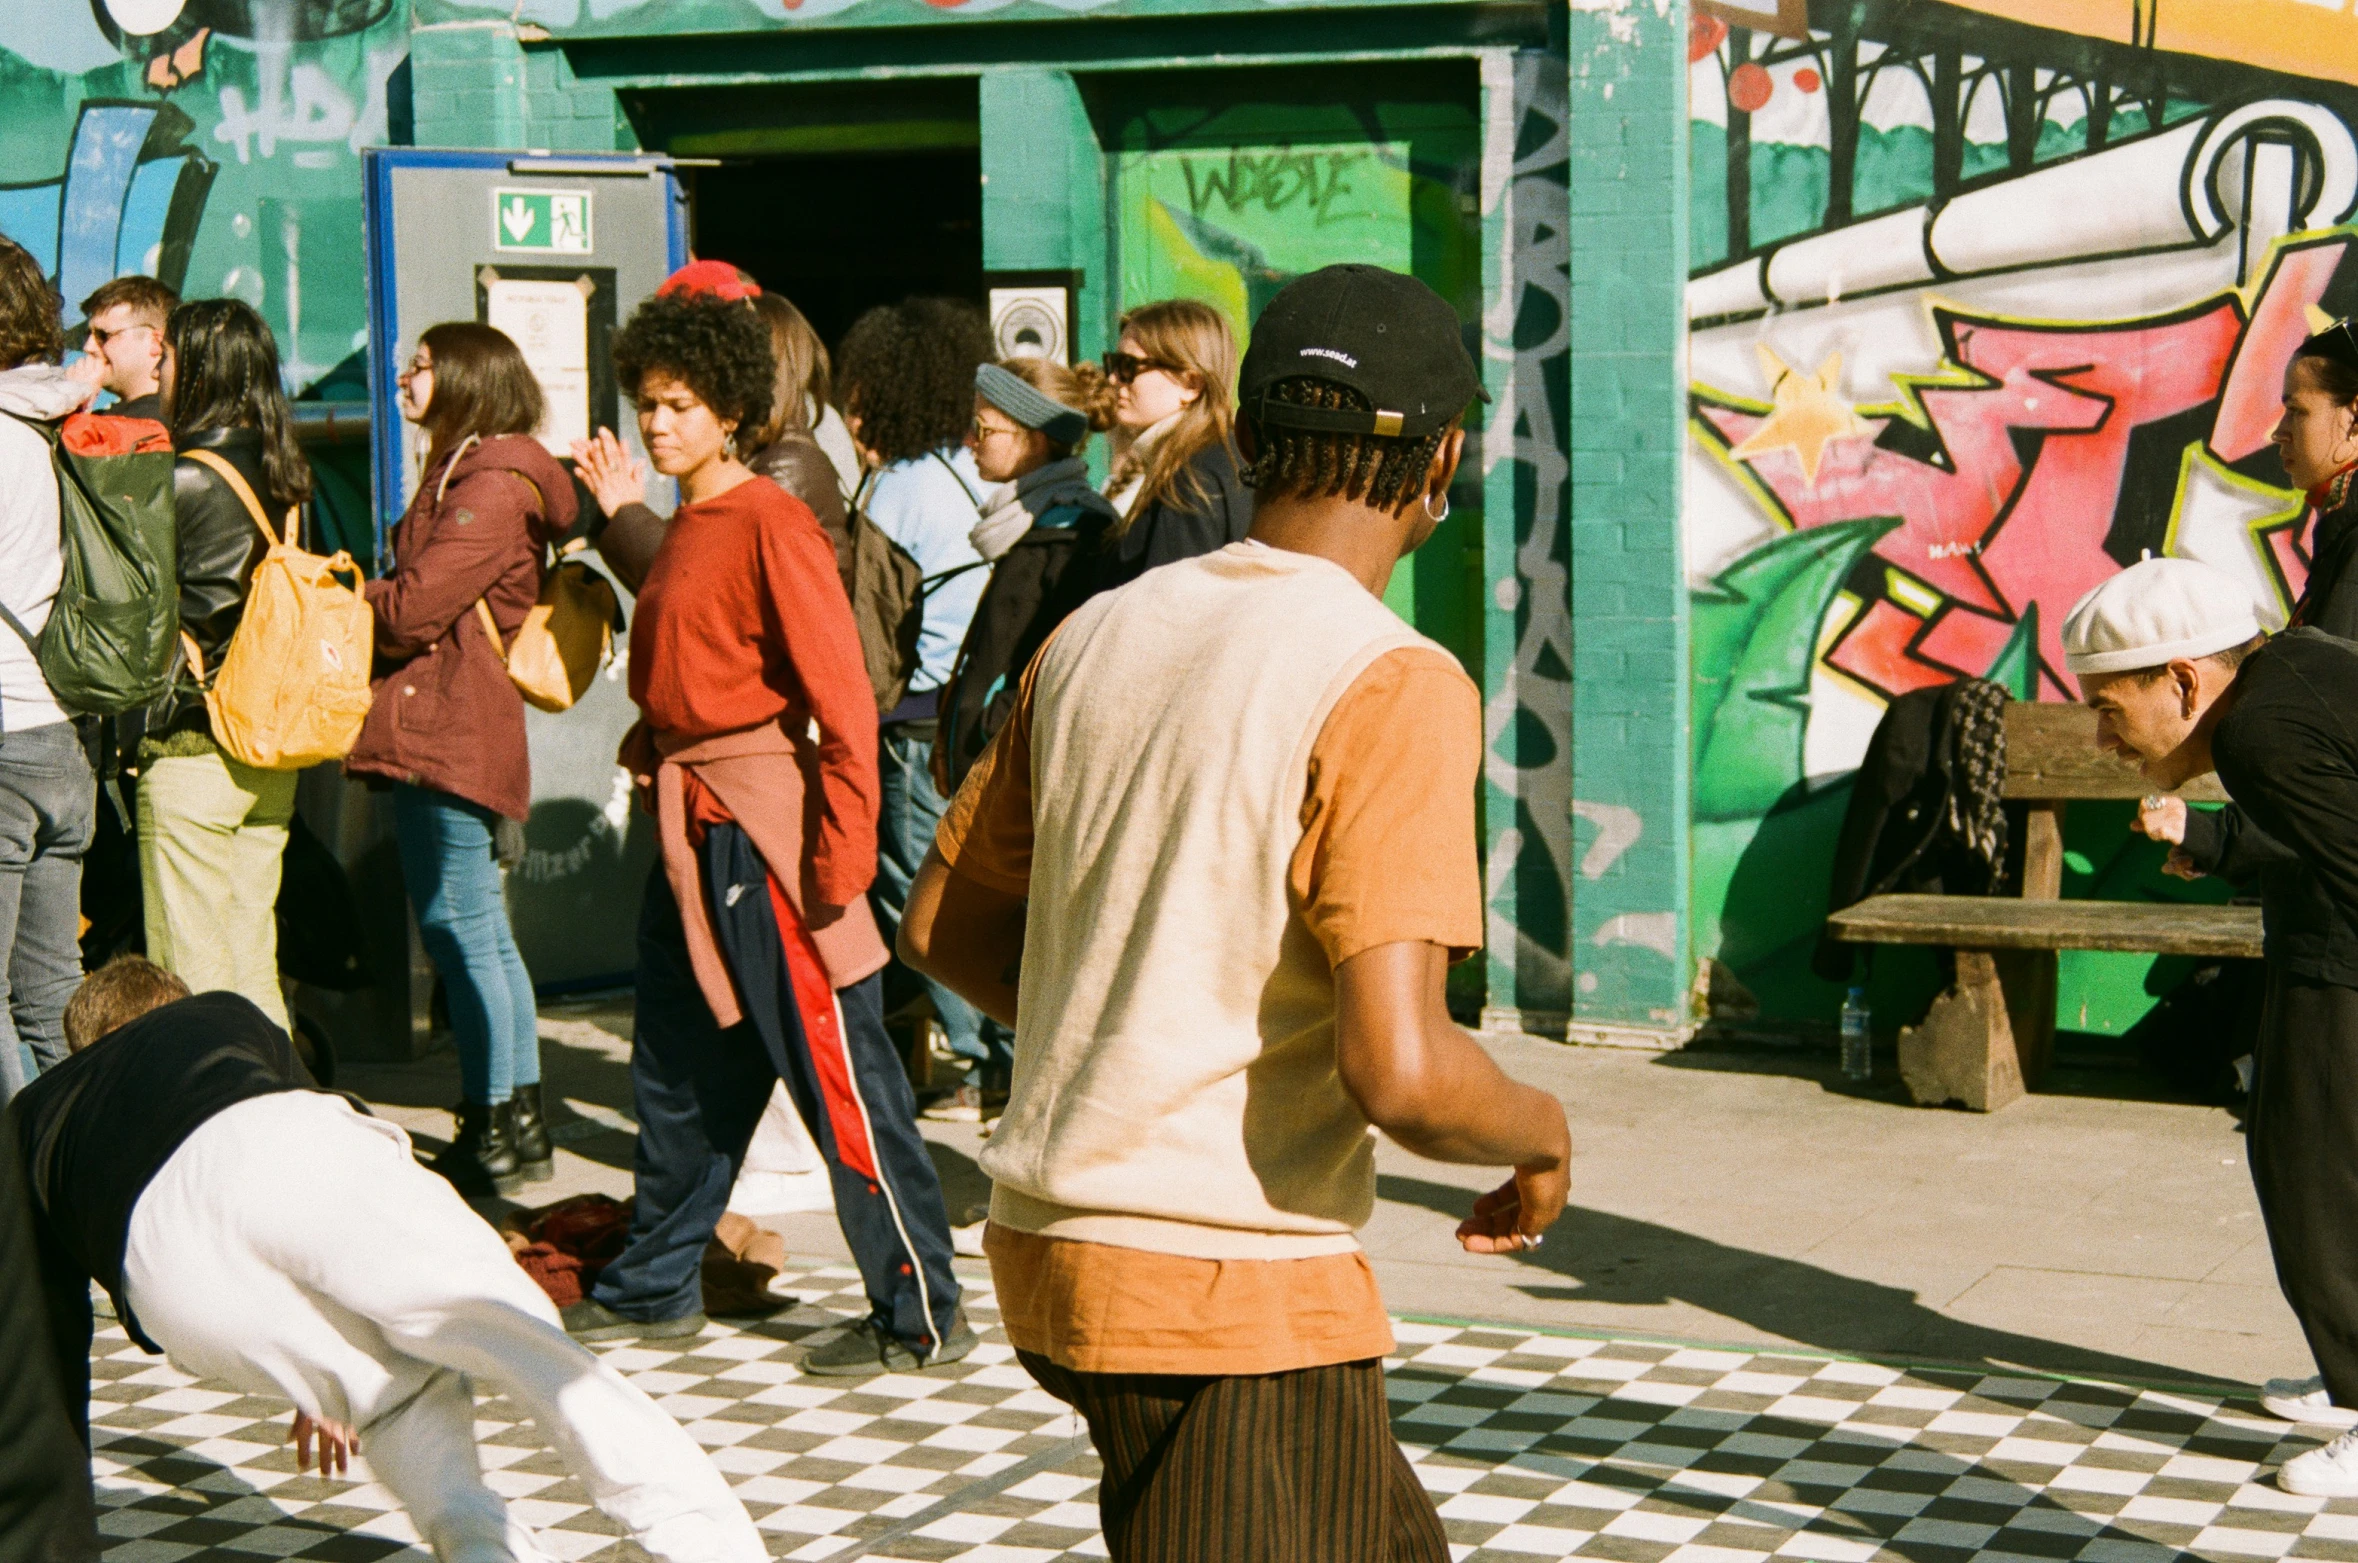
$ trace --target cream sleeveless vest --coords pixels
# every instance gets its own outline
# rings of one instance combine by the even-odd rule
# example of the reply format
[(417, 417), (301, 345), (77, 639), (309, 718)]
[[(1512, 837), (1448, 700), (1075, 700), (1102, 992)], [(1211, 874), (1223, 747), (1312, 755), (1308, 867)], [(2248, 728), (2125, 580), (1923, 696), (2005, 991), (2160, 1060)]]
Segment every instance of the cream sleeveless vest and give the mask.
[(1377, 657), (1407, 646), (1430, 646), (1337, 564), (1248, 541), (1156, 570), (1076, 611), (1049, 644), (1035, 686), (1032, 733), (1034, 843), (1012, 1100), (980, 1163), (995, 1182), (992, 1220), (1025, 1231), (1208, 1258), (1283, 1258), (1350, 1250), (1375, 1196), (1370, 1125), (1339, 1082), (1334, 1053), (1334, 984), (1325, 955), (1292, 904), (1286, 877), (1301, 831), (1309, 753), (1337, 699)]

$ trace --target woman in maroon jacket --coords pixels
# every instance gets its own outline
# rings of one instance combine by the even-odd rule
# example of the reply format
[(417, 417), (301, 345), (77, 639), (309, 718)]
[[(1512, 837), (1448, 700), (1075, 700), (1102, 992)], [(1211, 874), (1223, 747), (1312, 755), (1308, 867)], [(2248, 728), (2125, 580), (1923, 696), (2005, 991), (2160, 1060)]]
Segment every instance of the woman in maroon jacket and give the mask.
[[(427, 329), (402, 380), (402, 411), (428, 435), (427, 457), (416, 496), (392, 538), (393, 573), (366, 586), (376, 617), (378, 668), (372, 710), (345, 770), (392, 782), (395, 832), (405, 881), (428, 955), (445, 984), (459, 1055), (463, 1095), (454, 1142), (433, 1164), (466, 1194), (487, 1194), (553, 1176), (552, 1153), (541, 1111), (537, 1017), (532, 985), (509, 924), (494, 843), (497, 822), (528, 817), (531, 789), (522, 698), (506, 673), (503, 653), (538, 596), (545, 547), (575, 520), (570, 477), (531, 435), (543, 418), (543, 396), (518, 347), (494, 327), (461, 321)], [(478, 603), (487, 606), (500, 640), (492, 641)]]

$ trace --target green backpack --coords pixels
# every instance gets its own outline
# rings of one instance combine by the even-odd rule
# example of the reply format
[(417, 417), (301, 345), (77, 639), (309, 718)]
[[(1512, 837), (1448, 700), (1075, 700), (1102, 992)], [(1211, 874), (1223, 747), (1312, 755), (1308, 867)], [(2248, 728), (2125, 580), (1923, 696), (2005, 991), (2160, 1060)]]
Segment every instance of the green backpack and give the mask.
[(46, 623), (37, 637), (1, 602), (0, 616), (31, 649), (59, 705), (80, 714), (113, 715), (148, 706), (168, 690), (178, 625), (173, 455), (160, 427), (142, 420), (78, 413), (57, 424), (21, 418), (50, 444), (59, 491), (63, 577)]

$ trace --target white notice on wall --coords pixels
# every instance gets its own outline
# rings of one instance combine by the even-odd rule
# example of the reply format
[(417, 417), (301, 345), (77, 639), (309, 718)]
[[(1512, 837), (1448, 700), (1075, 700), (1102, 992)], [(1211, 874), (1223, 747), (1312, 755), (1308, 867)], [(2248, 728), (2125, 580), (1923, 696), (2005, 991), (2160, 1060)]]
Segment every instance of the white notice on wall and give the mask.
[(588, 278), (571, 281), (501, 279), (486, 285), (486, 322), (514, 339), (543, 390), (548, 412), (537, 437), (554, 456), (569, 456), (572, 443), (589, 437), (588, 299), (591, 286)]

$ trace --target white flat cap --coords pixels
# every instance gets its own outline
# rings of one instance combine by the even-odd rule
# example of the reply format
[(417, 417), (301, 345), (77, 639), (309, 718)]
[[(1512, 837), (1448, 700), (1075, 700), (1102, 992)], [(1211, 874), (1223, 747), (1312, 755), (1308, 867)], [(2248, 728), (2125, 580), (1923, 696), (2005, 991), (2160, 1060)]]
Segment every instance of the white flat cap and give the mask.
[(2188, 558), (2146, 558), (2113, 576), (2083, 596), (2066, 619), (2062, 634), (2067, 668), (2073, 675), (2110, 673), (2155, 668), (2179, 658), (2195, 659), (2245, 644), (2261, 634), (2248, 589), (2222, 571)]

